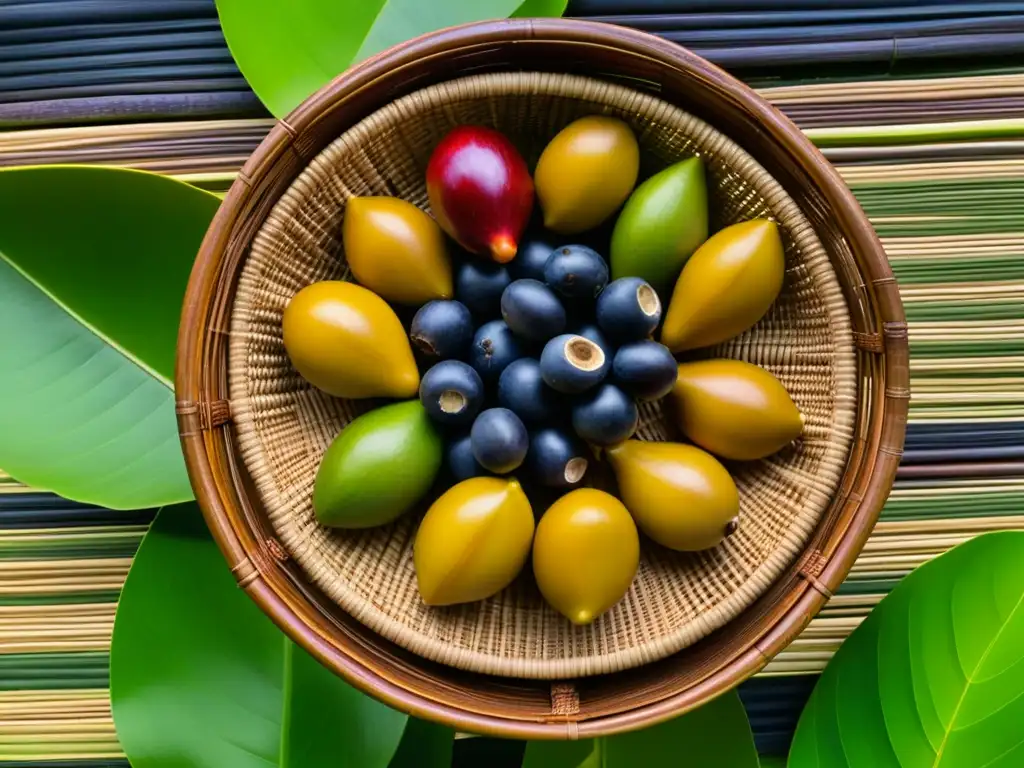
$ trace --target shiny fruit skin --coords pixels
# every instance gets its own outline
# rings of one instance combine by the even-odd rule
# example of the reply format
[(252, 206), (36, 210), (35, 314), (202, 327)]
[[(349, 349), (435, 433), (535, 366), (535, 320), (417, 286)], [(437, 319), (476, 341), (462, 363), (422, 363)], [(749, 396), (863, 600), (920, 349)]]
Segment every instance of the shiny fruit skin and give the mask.
[(539, 361), (532, 358), (521, 358), (514, 361), (503, 370), (498, 381), (498, 401), (501, 406), (512, 411), (526, 424), (538, 425), (551, 423), (559, 417), (560, 403), (557, 393), (546, 385), (541, 374)]
[(708, 213), (704, 166), (700, 158), (692, 157), (668, 167), (640, 184), (626, 203), (616, 222), (611, 241), (610, 257), (612, 280), (633, 275), (644, 279), (663, 297), (668, 297), (685, 262), (708, 237)]
[(509, 272), (513, 279), (529, 279), (544, 280), (544, 269), (547, 262), (554, 250), (557, 239), (550, 237), (554, 233), (536, 232), (528, 231), (524, 236), (518, 248), (516, 257), (507, 265)]
[(670, 397), (680, 428), (689, 439), (706, 450), (723, 458), (737, 460), (755, 460), (774, 453), (796, 439), (803, 430), (803, 421), (799, 411), (780, 381), (765, 369), (743, 361), (724, 359), (714, 359), (685, 363), (678, 366), (677, 379)]
[(512, 143), (498, 131), (482, 126), (463, 125), (452, 129), (441, 141), (432, 153), (427, 170), (427, 189), (431, 208), (442, 229), (467, 250), (475, 254), (486, 255), (498, 263), (507, 263), (515, 257), (519, 240), (528, 222), (533, 205), (534, 185), (525, 162)]
[(576, 625), (587, 625), (615, 605), (629, 590), (639, 565), (640, 544), (636, 526), (625, 506), (613, 496), (597, 489), (581, 488), (568, 493), (549, 507), (537, 525), (533, 549), (533, 570), (538, 587), (548, 603)]
[(470, 434), (472, 452), (478, 463), (486, 469), (497, 474), (505, 474), (513, 471), (522, 465), (529, 448), (529, 438), (528, 433), (521, 419), (508, 409), (499, 407), (485, 410), (478, 415), (472, 426)]
[(445, 448), (444, 463), (449, 475), (457, 482), (474, 477), (489, 476), (489, 472), (478, 463), (473, 455), (471, 445), (471, 438), (469, 434), (465, 434), (448, 442)]
[(546, 427), (531, 433), (526, 462), (526, 468), (530, 478), (544, 486), (564, 489), (578, 487), (582, 482), (588, 467), (588, 453), (585, 447), (576, 436), (551, 427)]
[(621, 498), (639, 527), (655, 542), (677, 551), (700, 551), (717, 545), (735, 530), (739, 507), (738, 491), (728, 471), (712, 456), (699, 448), (678, 443), (630, 440), (605, 450), (616, 476)]
[(497, 381), (504, 369), (513, 361), (523, 356), (522, 346), (503, 320), (494, 320), (479, 327), (474, 337), (470, 352), (469, 362), (486, 383)]
[(284, 346), (292, 363), (300, 375), (316, 387), (335, 397), (354, 399), (376, 397), (407, 398), (416, 396), (419, 384), (419, 375), (409, 342), (399, 318), (385, 301), (368, 289), (353, 283), (338, 281), (321, 281), (302, 288), (285, 307), (282, 321)]
[(639, 422), (639, 412), (634, 399), (613, 384), (604, 383), (583, 399), (576, 402), (572, 410), (572, 422), (574, 430), (579, 437), (592, 445), (603, 446), (615, 445), (628, 439), (635, 433)]
[(478, 373), (470, 366), (462, 361), (448, 360), (436, 364), (423, 375), (419, 390), (420, 399), (430, 418), (440, 426), (449, 427), (469, 426), (482, 408), (485, 395), (483, 383)]
[(515, 280), (504, 291), (501, 298), (501, 314), (509, 328), (519, 337), (531, 341), (545, 341), (565, 330), (566, 312), (560, 300), (548, 286), (539, 281), (531, 279)]
[(651, 340), (643, 340), (623, 345), (617, 349), (612, 362), (612, 376), (616, 384), (636, 399), (649, 401), (658, 400), (670, 392), (677, 379), (677, 364), (675, 359), (665, 346)]
[(612, 117), (595, 115), (581, 118), (568, 125), (551, 140), (542, 153), (535, 168), (535, 184), (546, 228), (561, 234), (576, 234), (595, 228), (616, 211), (633, 191), (639, 171), (639, 145), (630, 127), (621, 120)]
[(527, 497), (515, 479), (477, 477), (458, 483), (437, 499), (427, 512), (416, 534), (413, 556), (420, 596), (427, 605), (440, 606), (473, 602), (487, 598), (501, 591), (515, 579), (529, 555), (534, 533), (534, 517)]
[(653, 333), (661, 318), (662, 307), (660, 299), (650, 284), (638, 277), (624, 277), (609, 283), (597, 298), (595, 313), (598, 325), (611, 341), (618, 344), (647, 338)]
[(556, 292), (569, 299), (595, 299), (608, 283), (609, 273), (607, 265), (602, 257), (594, 250), (584, 245), (566, 245), (555, 250), (546, 264), (544, 272), (544, 281)]
[(478, 322), (483, 322), (500, 317), (500, 301), (505, 288), (510, 284), (512, 279), (507, 268), (503, 265), (477, 260), (464, 262), (457, 270), (455, 294), (457, 299), (466, 305)]
[(475, 327), (469, 309), (460, 302), (452, 300), (435, 300), (424, 304), (416, 313), (412, 321), (409, 335), (413, 345), (427, 360), (436, 361), (451, 359), (466, 359), (471, 344)]
[(441, 466), (443, 446), (441, 438), (419, 401), (408, 401), (384, 406), (361, 415), (347, 425), (325, 452), (315, 479), (313, 505), (317, 519), (322, 525), (341, 528), (368, 528), (389, 523), (406, 512), (428, 492)]
[(346, 260), (357, 281), (389, 302), (416, 306), (431, 300), (451, 298), (453, 294), (452, 267), (442, 231), (431, 217), (411, 203), (398, 197), (351, 197), (346, 204), (342, 232)]
[(765, 315), (782, 288), (785, 268), (784, 251), (777, 225), (768, 219), (755, 219), (727, 227), (714, 235), (696, 251), (682, 271), (675, 286), (661, 333), (661, 341), (675, 353), (714, 345), (731, 339), (753, 326)]
[(610, 367), (610, 360), (601, 347), (592, 341), (581, 336), (570, 334), (562, 334), (548, 341), (541, 354), (540, 361), (541, 374), (546, 384), (556, 391), (567, 394), (578, 394), (595, 386), (603, 380)]

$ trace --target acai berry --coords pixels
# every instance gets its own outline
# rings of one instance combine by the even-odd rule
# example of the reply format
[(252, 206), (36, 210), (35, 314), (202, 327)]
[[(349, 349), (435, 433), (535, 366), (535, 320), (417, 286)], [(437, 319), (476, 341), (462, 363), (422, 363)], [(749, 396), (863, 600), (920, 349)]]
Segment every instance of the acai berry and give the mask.
[(496, 381), (502, 372), (510, 363), (523, 355), (522, 346), (503, 320), (495, 320), (478, 327), (471, 346), (469, 361), (472, 366), (486, 383)]
[(470, 310), (461, 302), (450, 300), (433, 300), (423, 305), (416, 313), (411, 323), (410, 338), (415, 348), (428, 360), (465, 359), (473, 337), (474, 325)]
[(662, 309), (657, 293), (646, 281), (636, 277), (626, 277), (610, 282), (597, 298), (596, 309), (597, 324), (613, 343), (621, 343), (638, 340), (649, 337), (660, 321)]
[(498, 474), (504, 474), (519, 468), (526, 456), (529, 445), (528, 433), (521, 420), (510, 410), (503, 408), (491, 408), (480, 413), (474, 422), (471, 431), (471, 448), (476, 461), (486, 469)]

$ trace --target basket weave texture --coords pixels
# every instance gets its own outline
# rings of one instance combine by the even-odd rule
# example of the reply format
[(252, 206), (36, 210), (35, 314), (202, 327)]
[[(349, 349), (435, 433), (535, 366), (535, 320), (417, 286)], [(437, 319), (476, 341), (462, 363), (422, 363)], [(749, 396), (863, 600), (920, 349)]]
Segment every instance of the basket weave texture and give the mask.
[[(810, 223), (776, 181), (734, 142), (692, 115), (653, 96), (618, 85), (567, 73), (502, 72), (450, 80), (409, 94), (366, 117), (318, 154), (273, 207), (257, 234), (241, 275), (231, 315), (228, 371), (231, 408), (239, 449), (278, 539), (312, 582), (349, 614), (393, 642), (431, 660), (470, 671), (514, 677), (552, 679), (593, 675), (628, 669), (672, 654), (713, 632), (752, 604), (795, 560), (836, 493), (850, 452), (857, 401), (857, 372), (849, 312), (835, 272)], [(527, 569), (509, 589), (481, 603), (444, 609), (428, 608), (418, 599), (411, 547), (420, 514), (410, 514), (390, 526), (364, 531), (335, 531), (317, 525), (311, 506), (313, 480), (323, 451), (348, 421), (376, 404), (329, 398), (300, 379), (289, 362), (282, 343), (281, 317), (288, 300), (301, 288), (316, 280), (349, 278), (340, 236), (346, 200), (355, 195), (394, 195), (426, 209), (425, 168), (432, 149), (447, 131), (459, 124), (484, 124), (505, 132), (519, 145), (531, 166), (548, 140), (572, 120), (587, 114), (611, 114), (625, 119), (638, 135), (644, 158), (642, 177), (696, 153), (707, 165), (711, 230), (763, 215), (779, 223), (787, 255), (784, 291), (766, 317), (751, 331), (701, 356), (732, 357), (761, 365), (781, 379), (806, 419), (804, 436), (791, 447), (762, 461), (729, 465), (741, 494), (740, 530), (717, 548), (699, 554), (676, 554), (644, 540), (640, 569), (626, 598), (591, 626), (575, 627), (544, 603)], [(639, 437), (649, 440), (680, 439), (657, 403), (643, 407)]]

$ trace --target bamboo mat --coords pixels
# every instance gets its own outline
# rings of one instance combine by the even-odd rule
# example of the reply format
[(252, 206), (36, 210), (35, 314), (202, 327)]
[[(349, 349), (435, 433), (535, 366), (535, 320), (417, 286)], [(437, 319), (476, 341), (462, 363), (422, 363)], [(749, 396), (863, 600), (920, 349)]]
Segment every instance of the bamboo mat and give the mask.
[(213, 0), (161, 0), (157, 2), (124, 2), (120, 0), (37, 0), (33, 2), (0, 3), (0, 128), (75, 123), (106, 123), (153, 119), (202, 118), (267, 114), (234, 64), (224, 41)]
[[(44, 494), (0, 492), (0, 766), (31, 760), (111, 758), (120, 757), (107, 702), (108, 651), (118, 590), (147, 526), (149, 513), (122, 514), (121, 524), (111, 524), (109, 513), (63, 502)], [(900, 479), (875, 530), (845, 584), (803, 634), (769, 664), (761, 675), (740, 687), (761, 749), (766, 753), (783, 751), (813, 679), (848, 634), (905, 573), (946, 549), (984, 531), (1024, 527), (1024, 476), (1001, 478), (947, 478), (937, 481)]]
[[(163, 0), (149, 3), (118, 0), (38, 0), (0, 3), (0, 128), (250, 116), (267, 114), (235, 66), (218, 23), (214, 0)], [(570, 0), (567, 16), (636, 27), (686, 46), (710, 60), (747, 77), (777, 79), (788, 71), (805, 78), (802, 66), (813, 60), (817, 72), (865, 78), (912, 74), (1005, 68), (1024, 53), (1024, 0), (996, 0), (953, 3), (945, 0), (588, 0)], [(808, 125), (891, 124), (913, 119), (917, 105), (891, 104), (875, 111), (854, 101), (834, 104), (832, 115), (816, 114), (799, 104), (793, 109)], [(961, 114), (969, 106), (974, 117), (1013, 115), (1021, 101), (1012, 94), (972, 94), (969, 100), (945, 94), (932, 100), (935, 116)]]
[[(125, 765), (111, 719), (108, 688), (109, 648), (117, 597), (135, 552), (151, 520), (152, 512), (117, 513), (64, 501), (49, 494), (33, 492), (2, 476), (0, 480), (0, 765), (13, 766), (36, 761), (74, 761), (75, 766)], [(46, 762), (52, 768), (61, 764)]]
[[(1024, 528), (1024, 72), (1003, 71), (979, 56), (935, 77), (935, 71), (899, 76), (900, 67), (884, 68), (875, 79), (841, 74), (811, 82), (749, 76), (761, 93), (787, 112), (823, 149), (853, 189), (881, 236), (899, 281), (910, 324), (912, 370), (911, 420), (898, 484), (850, 577), (809, 628), (756, 678), (741, 686), (760, 750), (777, 755), (786, 751), (799, 712), (819, 672), (851, 629), (910, 570), (944, 550), (986, 530)], [(116, 596), (152, 513), (118, 513), (86, 508), (20, 486), (0, 473), (0, 766), (127, 766), (116, 742), (107, 699), (108, 650)], [(159, 170), (220, 193), (271, 126), (260, 109), (229, 108), (213, 113), (230, 119), (181, 119), (188, 111), (137, 110), (111, 101), (109, 115), (128, 124), (0, 130), (0, 165), (83, 162)], [(1004, 15), (1024, 19), (1024, 3), (881, 2), (876, 0), (576, 0), (571, 7), (577, 15), (643, 15), (633, 26), (661, 27), (653, 31), (756, 30), (766, 24), (789, 24), (785, 14), (799, 11), (817, 26), (907, 23)], [(0, 6), (0, 126), (6, 105), (25, 109), (3, 95), (4, 77), (37, 77), (39, 73), (12, 74), (4, 45), (36, 45), (66, 39), (66, 25), (135, 25), (109, 28), (140, 51), (207, 45), (208, 0), (174, 0), (159, 4), (48, 2)], [(58, 26), (5, 26), (13, 7), (28, 15), (44, 6), (65, 6), (70, 15)], [(53, 106), (72, 122), (94, 122), (79, 116), (65, 103), (73, 97), (54, 90)], [(68, 49), (61, 56), (109, 56), (125, 50)], [(753, 36), (731, 40), (760, 56), (767, 44)], [(218, 88), (212, 74), (181, 77), (192, 86)], [(934, 27), (919, 39), (939, 38), (947, 34)], [(225, 82), (226, 91), (196, 90), (189, 93), (227, 93), (239, 85)], [(62, 120), (15, 121), (19, 127)], [(198, 25), (174, 33), (171, 23)], [(27, 29), (18, 42), (11, 30)], [(674, 15), (670, 22), (649, 14)]]

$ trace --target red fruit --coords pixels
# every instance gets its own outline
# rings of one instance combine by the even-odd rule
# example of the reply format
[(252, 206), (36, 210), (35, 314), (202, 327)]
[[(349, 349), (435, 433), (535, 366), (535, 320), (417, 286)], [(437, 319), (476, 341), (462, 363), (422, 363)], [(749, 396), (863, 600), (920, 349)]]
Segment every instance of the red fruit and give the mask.
[(459, 126), (448, 133), (434, 150), (427, 167), (427, 187), (430, 204), (440, 226), (466, 249), (476, 254), (489, 254), (494, 261), (504, 263), (511, 261), (515, 255), (520, 237), (529, 219), (533, 204), (534, 188), (526, 163), (511, 142), (499, 132), (482, 126)]

